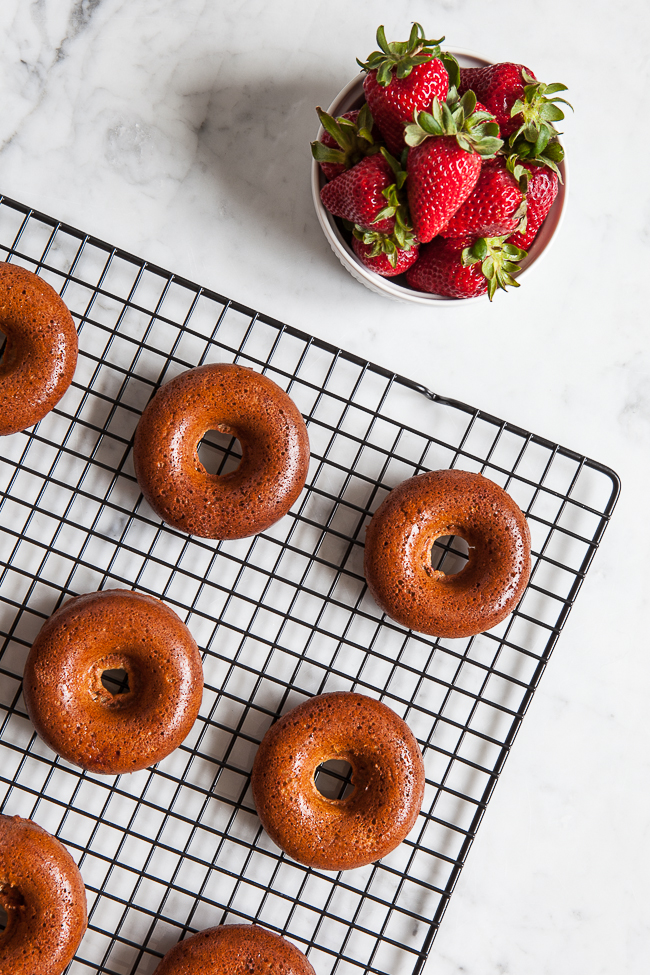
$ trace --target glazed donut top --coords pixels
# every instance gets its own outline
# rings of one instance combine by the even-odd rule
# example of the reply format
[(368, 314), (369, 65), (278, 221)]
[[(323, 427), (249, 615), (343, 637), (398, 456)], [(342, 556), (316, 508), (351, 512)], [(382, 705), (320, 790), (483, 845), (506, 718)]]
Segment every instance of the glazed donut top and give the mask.
[(223, 925), (202, 931), (178, 943), (163, 958), (154, 975), (315, 975), (313, 968), (304, 954), (289, 941), (255, 924)]
[[(297, 861), (325, 870), (349, 869), (369, 864), (393, 851), (414, 826), (422, 804), (425, 780), (423, 760), (416, 740), (406, 723), (385, 704), (355, 692), (332, 692), (311, 698), (282, 717), (267, 732), (257, 753), (252, 772), (253, 797), (263, 826), (275, 843)], [(352, 768), (353, 793), (341, 800), (328, 799), (319, 792), (313, 779), (320, 764), (332, 759), (346, 760)]]
[(23, 430), (41, 420), (59, 401), (71, 383), (77, 362), (78, 340), (74, 322), (64, 302), (54, 289), (42, 278), (17, 265), (0, 263), (0, 331), (6, 335), (6, 343), (0, 363), (0, 435), (7, 435)]
[[(308, 472), (309, 448), (307, 428), (299, 411), (288, 395), (270, 379), (246, 367), (224, 363), (206, 365), (183, 373), (161, 388), (145, 409), (136, 431), (134, 446), (134, 463), (136, 475), (145, 498), (156, 513), (169, 525), (198, 536), (217, 539), (237, 539), (264, 531), (287, 512), (302, 490)], [(209, 474), (200, 462), (197, 448), (200, 440), (211, 428), (240, 439), (242, 459), (237, 469), (224, 475)]]
[(34, 822), (15, 816), (0, 815), (0, 901), (7, 913), (7, 927), (0, 934), (0, 972), (4, 975), (60, 975), (73, 957), (87, 925), (86, 896), (84, 885), (75, 862), (62, 844)]
[[(402, 482), (387, 497), (375, 513), (367, 528), (365, 547), (365, 574), (369, 589), (379, 606), (397, 622), (418, 632), (441, 637), (467, 637), (492, 628), (509, 614), (521, 598), (530, 574), (530, 534), (525, 517), (513, 499), (499, 486), (484, 476), (457, 470), (442, 470), (422, 474)], [(469, 562), (458, 574), (449, 575), (432, 568), (431, 551), (435, 539), (442, 536), (461, 536), (469, 546)]]
[[(23, 687), (26, 708), (39, 735), (53, 750), (72, 763), (99, 773), (116, 774), (143, 769), (167, 756), (187, 736), (197, 716), (202, 697), (203, 679), (200, 652), (187, 627), (168, 606), (148, 595), (124, 590), (106, 590), (71, 598), (45, 622), (30, 651), (25, 668)], [(128, 692), (114, 695), (101, 682), (103, 671), (124, 669), (128, 677)]]

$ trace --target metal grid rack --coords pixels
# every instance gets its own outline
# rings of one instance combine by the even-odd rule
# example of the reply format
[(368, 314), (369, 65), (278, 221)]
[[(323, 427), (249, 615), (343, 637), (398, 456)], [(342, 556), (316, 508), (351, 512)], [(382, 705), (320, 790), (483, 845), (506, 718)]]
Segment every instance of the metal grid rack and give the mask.
[[(308, 953), (318, 975), (420, 972), (511, 745), (612, 512), (620, 488), (615, 474), (603, 466), (500, 420), (447, 398), (193, 284), (8, 199), (0, 198), (0, 257), (35, 270), (62, 293), (79, 327), (80, 359), (73, 384), (56, 409), (31, 430), (3, 439), (0, 472), (0, 812), (30, 816), (65, 842), (79, 862), (89, 897), (90, 926), (69, 972), (145, 975), (182, 935), (224, 921), (257, 921), (287, 936)], [(106, 587), (134, 588), (162, 598), (185, 619), (204, 653), (205, 691), (200, 716), (185, 744), (154, 768), (119, 778), (87, 774), (59, 759), (37, 738), (24, 710), (20, 681), (26, 654), (43, 621), (70, 595)], [(138, 417), (158, 385), (197, 363), (235, 360), (265, 372), (292, 395), (308, 422), (312, 455), (308, 484), (290, 514), (265, 533), (239, 542), (213, 542), (187, 536), (162, 524), (143, 500), (133, 473), (131, 444)], [(248, 784), (256, 746), (274, 719), (310, 695), (333, 689), (353, 689), (381, 699), (406, 719), (422, 746), (427, 774), (424, 808), (408, 839), (381, 863), (341, 874), (308, 869), (283, 856), (259, 827)], [(448, 467), (483, 472), (508, 490), (528, 516), (534, 553), (531, 581), (517, 611), (497, 628), (469, 640), (431, 640), (385, 619), (366, 591), (362, 569), (364, 526), (387, 492), (404, 478), (425, 470)], [(202, 461), (214, 472), (237, 465), (237, 441), (210, 433), (201, 448)], [(460, 539), (440, 541), (440, 565), (453, 572), (467, 555)], [(335, 770), (320, 777), (322, 791), (344, 789), (345, 775)]]

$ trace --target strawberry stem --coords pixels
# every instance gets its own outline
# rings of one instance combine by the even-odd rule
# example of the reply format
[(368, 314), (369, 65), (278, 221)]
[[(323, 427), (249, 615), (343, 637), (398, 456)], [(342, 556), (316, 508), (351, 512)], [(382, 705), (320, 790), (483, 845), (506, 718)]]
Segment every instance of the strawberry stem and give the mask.
[(520, 287), (519, 283), (512, 277), (512, 273), (519, 270), (518, 262), (528, 255), (526, 251), (511, 244), (507, 243), (507, 236), (488, 238), (479, 238), (473, 244), (462, 251), (461, 258), (462, 264), (467, 267), (480, 262), (482, 272), (488, 282), (488, 295), (491, 302), (497, 289), (507, 290), (507, 286)]
[(469, 90), (460, 99), (456, 88), (450, 88), (446, 101), (441, 103), (437, 97), (432, 100), (431, 112), (414, 112), (414, 123), (405, 126), (405, 142), (410, 147), (418, 146), (429, 137), (446, 136), (455, 136), (460, 147), (469, 152), (479, 153), (483, 158), (493, 158), (503, 145), (503, 141), (498, 136), (498, 127), (492, 115), (486, 112), (476, 112), (476, 95)]
[(393, 79), (393, 70), (399, 80), (408, 77), (414, 67), (440, 55), (440, 43), (444, 40), (444, 36), (437, 40), (426, 39), (421, 25), (414, 21), (408, 41), (402, 42), (387, 42), (383, 25), (378, 28), (376, 38), (380, 50), (371, 53), (366, 62), (356, 61), (367, 72), (377, 70), (377, 82), (386, 88)]

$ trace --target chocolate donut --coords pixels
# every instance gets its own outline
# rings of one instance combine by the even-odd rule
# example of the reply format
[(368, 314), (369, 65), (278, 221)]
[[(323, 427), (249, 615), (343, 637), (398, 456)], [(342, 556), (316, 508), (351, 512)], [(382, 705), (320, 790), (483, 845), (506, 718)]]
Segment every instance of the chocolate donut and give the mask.
[(7, 435), (26, 429), (40, 420), (56, 405), (70, 385), (77, 363), (78, 341), (75, 326), (69, 311), (60, 296), (44, 279), (17, 265), (0, 262), (0, 330), (6, 337), (4, 352), (0, 360), (0, 435)]
[[(402, 482), (385, 498), (367, 527), (365, 546), (365, 573), (369, 590), (382, 610), (399, 623), (415, 631), (438, 637), (458, 638), (471, 636), (494, 627), (509, 614), (520, 600), (530, 575), (530, 533), (525, 517), (517, 505), (503, 489), (484, 476), (457, 470), (442, 470), (419, 475)], [(431, 567), (431, 551), (435, 539), (442, 536), (461, 536), (469, 545), (469, 561), (459, 573), (448, 575)]]
[(286, 939), (255, 924), (223, 925), (202, 931), (178, 943), (164, 957), (153, 975), (272, 975), (315, 975), (313, 967), (301, 951)]
[[(364, 866), (388, 854), (399, 845), (413, 827), (421, 807), (425, 781), (423, 760), (416, 740), (406, 723), (385, 704), (355, 692), (334, 692), (317, 696), (296, 707), (271, 726), (259, 747), (252, 770), (252, 795), (262, 824), (273, 841), (298, 862), (321, 869), (340, 870)], [(320, 794), (313, 779), (319, 766), (332, 758), (347, 761), (352, 769), (352, 794), (337, 801)]]
[[(298, 497), (306, 479), (309, 461), (309, 440), (304, 420), (290, 397), (271, 380), (249, 368), (232, 364), (211, 364), (184, 372), (161, 388), (146, 408), (136, 430), (133, 456), (136, 475), (144, 496), (157, 515), (173, 527), (198, 536), (214, 539), (238, 539), (264, 531), (284, 515)], [(211, 429), (232, 435), (240, 440), (243, 457), (237, 469), (224, 475), (209, 474), (199, 460), (197, 446), (204, 434)]]
[(65, 847), (58, 840), (32, 821), (15, 816), (0, 815), (0, 902), (7, 912), (7, 926), (0, 934), (0, 972), (4, 975), (61, 975), (73, 957), (87, 926), (87, 913), (85, 888), (77, 866)]
[[(203, 679), (200, 652), (187, 627), (169, 607), (148, 595), (124, 590), (106, 590), (73, 597), (46, 621), (28, 654), (22, 687), (27, 711), (40, 737), (68, 762), (98, 773), (117, 774), (143, 769), (163, 759), (185, 739), (197, 717), (202, 697)], [(113, 695), (102, 683), (103, 671), (123, 669), (128, 676), (128, 690)]]

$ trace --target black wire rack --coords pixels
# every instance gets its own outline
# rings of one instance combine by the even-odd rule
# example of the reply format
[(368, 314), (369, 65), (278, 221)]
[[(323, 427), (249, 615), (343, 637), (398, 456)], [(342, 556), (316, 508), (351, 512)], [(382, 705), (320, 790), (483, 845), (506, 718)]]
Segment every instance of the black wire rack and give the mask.
[[(57, 407), (31, 430), (2, 439), (0, 468), (0, 812), (31, 817), (66, 843), (79, 863), (89, 897), (89, 928), (69, 972), (146, 975), (184, 934), (223, 922), (256, 921), (286, 936), (307, 952), (318, 975), (367, 972), (390, 975), (420, 972), (517, 731), (604, 532), (619, 493), (618, 477), (606, 467), (492, 416), (450, 399), (145, 262), (16, 202), (0, 197), (0, 257), (36, 271), (62, 294), (78, 325), (81, 355), (73, 384)], [(72, 594), (123, 586), (161, 597), (184, 618), (204, 653), (205, 691), (199, 718), (186, 742), (159, 765), (119, 778), (86, 773), (58, 758), (37, 737), (26, 715), (20, 687), (25, 657), (44, 620)], [(143, 499), (132, 470), (132, 436), (142, 410), (158, 386), (189, 367), (212, 361), (239, 361), (267, 374), (290, 393), (308, 421), (312, 464), (305, 489), (289, 515), (261, 535), (240, 541), (213, 542), (187, 536), (162, 524)], [(381, 699), (407, 720), (423, 750), (427, 779), (423, 810), (407, 841), (377, 865), (338, 874), (305, 868), (284, 856), (259, 827), (248, 777), (258, 743), (276, 717), (315, 693), (352, 689)], [(382, 615), (366, 591), (362, 568), (364, 529), (373, 511), (397, 482), (425, 470), (454, 467), (481, 472), (506, 488), (526, 513), (532, 536), (534, 570), (518, 609), (496, 628), (469, 640), (435, 640), (410, 632)], [(236, 467), (238, 442), (211, 432), (200, 447), (202, 460), (214, 473)], [(454, 572), (467, 556), (461, 539), (438, 540), (440, 564)], [(319, 772), (319, 789), (333, 796), (345, 789), (345, 769)]]

